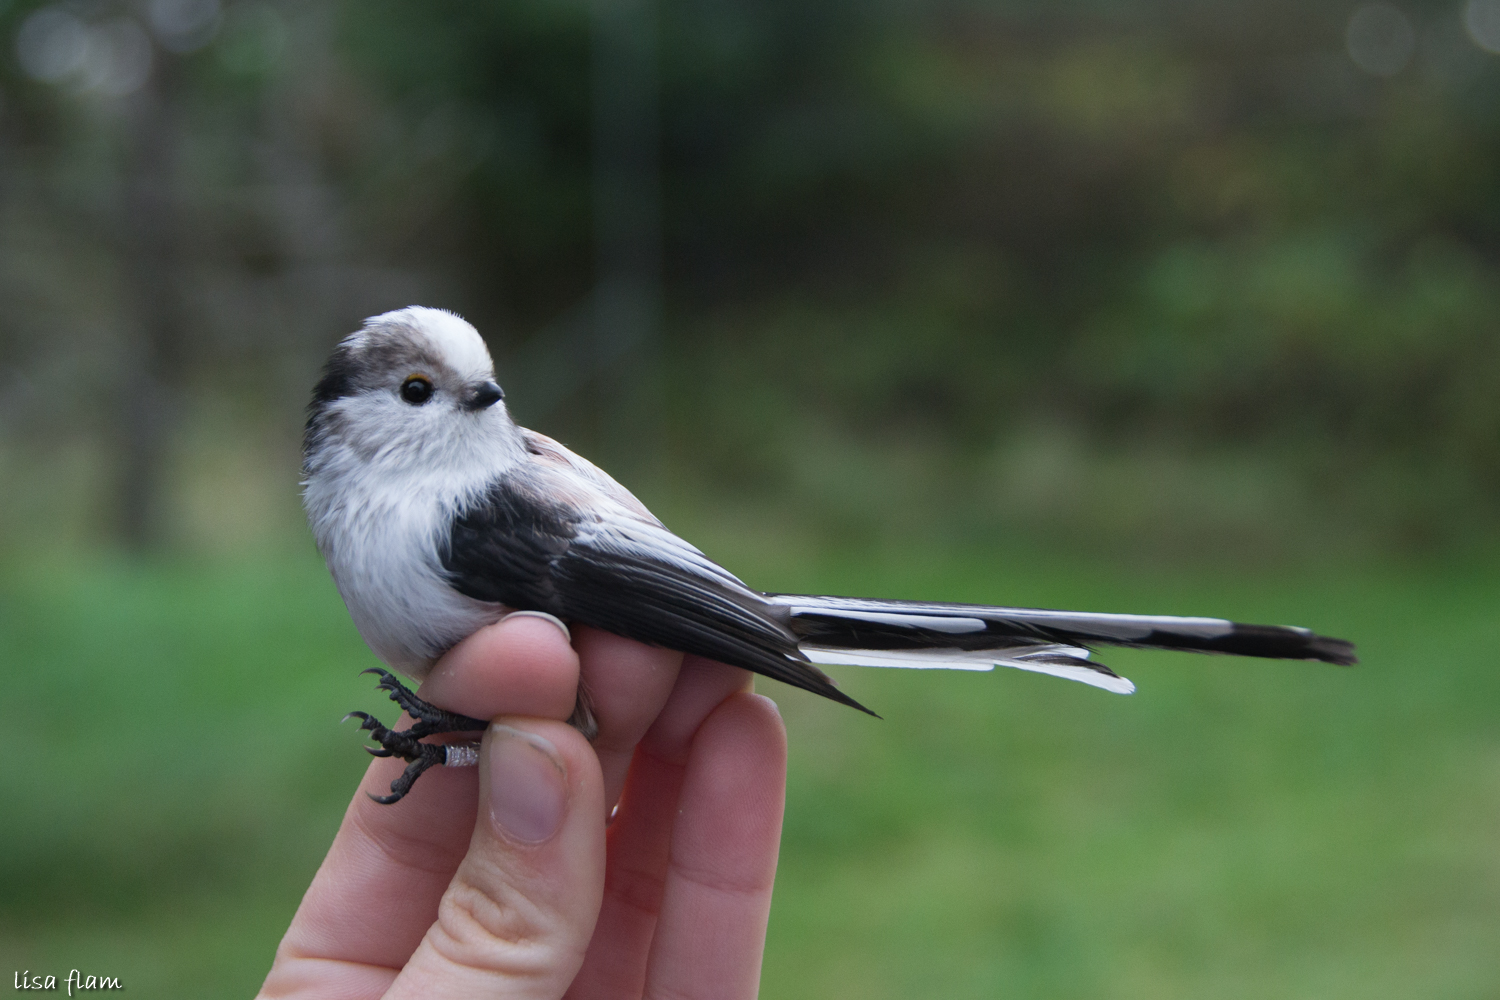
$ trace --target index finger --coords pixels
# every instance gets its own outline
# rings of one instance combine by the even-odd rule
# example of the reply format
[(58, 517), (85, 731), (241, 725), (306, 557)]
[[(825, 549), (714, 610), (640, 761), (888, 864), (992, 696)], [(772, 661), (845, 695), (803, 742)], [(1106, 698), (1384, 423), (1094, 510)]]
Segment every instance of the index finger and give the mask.
[[(587, 698), (599, 730), (592, 742), (604, 774), (606, 811), (618, 802), (635, 748), (659, 715), (674, 687), (683, 658), (682, 653), (632, 640), (592, 627), (576, 624), (571, 627), (571, 641), (578, 654), (578, 693)], [(505, 619), (527, 625), (501, 634), (486, 629), (457, 646), (433, 671), (420, 691), (423, 697), (444, 708), (481, 718), (491, 718), (501, 696), (508, 707), (524, 701), (530, 708), (506, 707), (506, 714), (527, 714), (538, 717), (567, 719), (575, 703), (572, 689), (563, 690), (551, 678), (508, 671), (505, 678), (487, 676), (483, 664), (493, 661), (503, 643), (506, 661), (515, 660), (519, 651), (513, 643), (549, 642), (561, 633), (554, 625), (535, 617)]]

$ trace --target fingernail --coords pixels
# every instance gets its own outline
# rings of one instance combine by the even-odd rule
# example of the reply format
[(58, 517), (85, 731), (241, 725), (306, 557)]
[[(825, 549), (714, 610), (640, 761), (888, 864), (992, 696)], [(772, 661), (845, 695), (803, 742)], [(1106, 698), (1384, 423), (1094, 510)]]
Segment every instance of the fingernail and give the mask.
[(561, 826), (567, 806), (567, 771), (556, 748), (544, 738), (501, 724), (492, 724), (488, 756), (489, 805), (492, 822), (506, 836), (521, 843), (538, 844), (549, 840)]
[(516, 617), (533, 617), (549, 621), (562, 631), (566, 641), (571, 644), (572, 639), (570, 630), (567, 624), (560, 619), (550, 614), (538, 611), (523, 610), (509, 613), (501, 618), (497, 624)]

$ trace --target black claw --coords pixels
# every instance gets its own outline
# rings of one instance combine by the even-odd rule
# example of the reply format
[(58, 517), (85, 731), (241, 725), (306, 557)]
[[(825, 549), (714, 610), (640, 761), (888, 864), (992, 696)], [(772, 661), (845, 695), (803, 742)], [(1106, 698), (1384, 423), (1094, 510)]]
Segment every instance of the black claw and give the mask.
[(439, 752), (435, 754), (426, 754), (422, 757), (411, 762), (401, 776), (391, 783), (391, 794), (382, 796), (369, 796), (375, 801), (381, 804), (392, 804), (403, 798), (409, 791), (419, 776), (432, 766), (442, 763), (445, 753), (443, 747), (427, 744), (420, 745)]
[(386, 691), (391, 699), (415, 721), (412, 729), (405, 731), (418, 737), (448, 732), (465, 732), (482, 731), (488, 727), (488, 722), (440, 709), (420, 699), (389, 672), (379, 668), (370, 668), (361, 672), (377, 674), (381, 678), (376, 688)]
[(421, 737), (440, 733), (482, 731), (489, 726), (485, 721), (441, 710), (418, 698), (393, 675), (381, 668), (370, 668), (360, 673), (379, 675), (378, 689), (384, 690), (415, 723), (410, 729), (402, 731), (389, 730), (367, 713), (359, 711), (350, 712), (344, 719), (357, 718), (361, 723), (360, 728), (370, 734), (370, 739), (380, 746), (364, 748), (374, 757), (398, 757), (409, 762), (405, 772), (391, 783), (391, 795), (370, 797), (379, 803), (390, 804), (398, 801), (408, 793), (419, 776), (431, 767), (445, 763), (447, 751), (445, 746), (420, 742)]

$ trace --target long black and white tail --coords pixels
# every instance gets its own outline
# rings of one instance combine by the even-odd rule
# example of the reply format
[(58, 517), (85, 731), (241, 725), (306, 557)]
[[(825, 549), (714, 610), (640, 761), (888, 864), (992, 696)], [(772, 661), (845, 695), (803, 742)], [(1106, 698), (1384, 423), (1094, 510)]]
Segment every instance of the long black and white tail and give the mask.
[(1124, 694), (1132, 693), (1135, 685), (1089, 657), (1091, 644), (1319, 661), (1342, 665), (1357, 663), (1352, 643), (1295, 627), (1250, 625), (1214, 618), (1133, 615), (801, 595), (767, 594), (767, 599), (790, 610), (792, 631), (799, 637), (799, 649), (814, 663), (886, 667), (988, 670), (1001, 666), (1054, 675)]

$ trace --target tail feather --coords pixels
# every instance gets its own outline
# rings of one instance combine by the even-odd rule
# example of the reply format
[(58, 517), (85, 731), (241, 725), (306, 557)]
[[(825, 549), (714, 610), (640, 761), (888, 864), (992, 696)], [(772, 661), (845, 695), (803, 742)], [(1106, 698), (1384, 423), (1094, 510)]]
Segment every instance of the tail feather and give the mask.
[(945, 648), (883, 650), (864, 650), (804, 644), (800, 649), (813, 663), (917, 669), (953, 669), (989, 672), (998, 666), (1061, 677), (1122, 694), (1134, 693), (1134, 685), (1103, 664), (1091, 660), (1089, 651), (1078, 647), (1058, 646), (1023, 647), (1016, 650), (976, 650), (968, 651)]
[(789, 624), (803, 652), (815, 663), (851, 663), (855, 665), (984, 669), (996, 665), (1053, 674), (1121, 693), (1134, 691), (1133, 684), (1089, 658), (1088, 644), (1309, 660), (1349, 666), (1357, 662), (1353, 644), (1296, 627), (1251, 625), (1215, 618), (1132, 615), (800, 595), (769, 594), (768, 600), (789, 610)]

